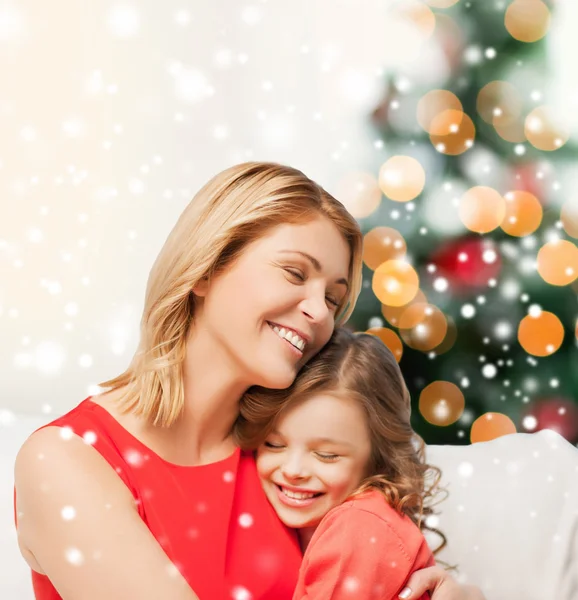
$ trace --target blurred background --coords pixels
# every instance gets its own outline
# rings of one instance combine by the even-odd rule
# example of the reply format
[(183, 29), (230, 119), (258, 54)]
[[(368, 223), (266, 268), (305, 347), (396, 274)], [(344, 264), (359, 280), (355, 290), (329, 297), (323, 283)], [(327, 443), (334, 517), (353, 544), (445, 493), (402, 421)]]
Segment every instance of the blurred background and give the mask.
[(364, 288), (349, 326), (378, 335), (397, 356), (412, 396), (414, 427), (428, 443), (467, 444), (515, 431), (554, 429), (572, 443), (578, 443), (578, 169), (578, 71), (575, 67), (578, 4), (572, 0), (257, 0), (253, 2), (61, 0), (57, 5), (36, 0), (0, 1), (0, 383), (0, 436), (29, 415), (48, 422), (99, 389), (96, 384), (124, 371), (135, 350), (147, 276), (153, 261), (181, 211), (204, 181), (231, 164), (253, 159), (279, 161), (301, 169), (339, 198), (359, 221), (365, 234)]

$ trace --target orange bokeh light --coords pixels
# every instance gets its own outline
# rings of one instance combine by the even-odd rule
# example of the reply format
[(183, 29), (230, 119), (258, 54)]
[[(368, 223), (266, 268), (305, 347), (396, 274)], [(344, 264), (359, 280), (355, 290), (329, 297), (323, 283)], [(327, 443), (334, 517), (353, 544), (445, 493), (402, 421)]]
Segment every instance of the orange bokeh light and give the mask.
[(375, 270), (379, 265), (388, 260), (401, 258), (405, 255), (407, 248), (406, 243), (402, 235), (395, 229), (388, 227), (376, 227), (370, 231), (364, 236), (363, 251), (363, 261), (370, 269)]
[(379, 172), (379, 185), (383, 193), (392, 200), (400, 202), (405, 202), (413, 200), (422, 192), (425, 185), (425, 172), (418, 160), (409, 156), (402, 156), (398, 155), (392, 157), (383, 164)]
[(497, 121), (494, 124), (496, 131), (500, 137), (506, 141), (513, 143), (521, 143), (527, 141), (524, 125), (524, 121), (520, 118), (507, 123), (504, 123)]
[(523, 318), (520, 323), (518, 329), (518, 340), (526, 352), (532, 355), (542, 357), (551, 355), (558, 350), (562, 343), (564, 338), (564, 328), (558, 317), (550, 312), (542, 311), (538, 314), (534, 315), (530, 314)]
[(417, 120), (420, 125), (426, 132), (431, 133), (431, 126), (432, 122), (438, 115), (447, 110), (454, 110), (462, 112), (462, 104), (456, 95), (446, 90), (437, 89), (426, 93), (419, 101), (417, 107)]
[(352, 216), (358, 219), (366, 217), (370, 215), (379, 207), (382, 196), (378, 183), (375, 177), (369, 173), (363, 172), (351, 172), (341, 178), (336, 187), (336, 197), (341, 201)]
[(526, 117), (524, 127), (526, 137), (531, 144), (538, 149), (546, 151), (554, 151), (566, 144), (569, 138), (569, 131), (567, 126), (560, 122), (558, 115), (555, 115), (550, 107), (540, 106), (531, 111)]
[(399, 326), (400, 334), (405, 343), (412, 348), (425, 352), (430, 351), (443, 342), (447, 332), (447, 322), (445, 316), (441, 310), (433, 305), (416, 303), (406, 309), (402, 314), (399, 321)]
[(488, 123), (494, 125), (498, 124), (502, 126), (510, 124), (520, 116), (522, 108), (522, 101), (517, 90), (511, 83), (499, 80), (495, 80), (487, 84), (481, 88), (478, 94), (476, 106), (479, 113), (483, 120)]
[(367, 329), (366, 333), (378, 337), (390, 350), (399, 364), (403, 353), (403, 343), (395, 332), (391, 329), (380, 327)]
[(423, 389), (419, 398), (419, 410), (425, 420), (434, 425), (441, 426), (447, 426), (456, 422), (461, 416), (465, 407), (465, 398), (459, 387), (450, 382), (444, 381), (434, 381)]
[(573, 282), (578, 276), (578, 249), (575, 244), (570, 241), (564, 240), (556, 240), (545, 244), (538, 252), (537, 261), (537, 270), (541, 277), (549, 284), (559, 286), (564, 286)]
[(512, 420), (504, 414), (492, 412), (488, 412), (476, 419), (472, 425), (470, 433), (470, 439), (472, 443), (490, 441), (499, 437), (513, 433), (516, 433), (516, 427)]
[(513, 38), (526, 43), (531, 43), (541, 39), (545, 36), (549, 28), (551, 16), (548, 8), (546, 4), (540, 0), (514, 0), (508, 7), (505, 13), (504, 23), (507, 30)]
[(462, 222), (469, 230), (479, 233), (486, 233), (495, 229), (503, 222), (506, 211), (506, 206), (504, 198), (494, 189), (486, 186), (474, 186), (462, 196), (459, 206), (459, 215)]
[(390, 324), (398, 328), (400, 319), (406, 309), (415, 304), (419, 303), (423, 303), (427, 304), (427, 299), (424, 293), (421, 289), (418, 289), (416, 294), (410, 302), (400, 306), (390, 306), (382, 303), (381, 311), (383, 315)]
[(475, 127), (471, 118), (465, 113), (458, 110), (450, 109), (441, 112), (432, 119), (430, 127), (430, 138), (431, 142), (438, 152), (448, 155), (458, 155), (464, 153), (473, 146), (475, 137)]
[(507, 233), (512, 236), (523, 237), (531, 234), (537, 230), (542, 220), (543, 213), (542, 206), (538, 199), (532, 194), (528, 192), (518, 190), (509, 192), (504, 195), (506, 210), (504, 219), (501, 224), (501, 228)]
[(565, 202), (561, 209), (561, 219), (562, 225), (567, 234), (574, 238), (578, 238), (578, 201), (574, 199)]
[(411, 265), (404, 261), (400, 260), (390, 260), (380, 265), (374, 272), (372, 283), (372, 288), (376, 296), (382, 304), (394, 306), (403, 306), (412, 300), (415, 296), (419, 287), (419, 278), (417, 273)]
[(424, 39), (429, 38), (434, 32), (436, 25), (436, 19), (434, 14), (431, 9), (427, 5), (420, 1), (414, 0), (404, 0), (404, 2), (396, 6), (397, 10), (400, 15), (413, 23), (417, 27)]
[(457, 328), (455, 322), (449, 315), (445, 315), (447, 323), (447, 331), (441, 343), (432, 350), (435, 355), (438, 356), (447, 352), (452, 348), (456, 341), (458, 333)]

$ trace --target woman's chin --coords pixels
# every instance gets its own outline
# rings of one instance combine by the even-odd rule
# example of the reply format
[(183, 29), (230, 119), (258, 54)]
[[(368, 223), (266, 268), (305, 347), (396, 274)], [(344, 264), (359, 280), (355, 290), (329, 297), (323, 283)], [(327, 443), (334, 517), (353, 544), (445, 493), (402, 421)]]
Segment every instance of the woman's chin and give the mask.
[(285, 389), (291, 386), (295, 379), (297, 374), (297, 368), (284, 367), (286, 368), (271, 368), (268, 372), (264, 372), (260, 374), (258, 385), (265, 388), (278, 390)]

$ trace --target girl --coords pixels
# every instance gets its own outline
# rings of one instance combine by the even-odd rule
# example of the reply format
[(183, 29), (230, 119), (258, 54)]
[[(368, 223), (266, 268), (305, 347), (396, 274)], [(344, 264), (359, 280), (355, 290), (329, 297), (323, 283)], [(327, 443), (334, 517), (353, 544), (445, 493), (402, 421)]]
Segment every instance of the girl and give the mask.
[[(433, 511), (423, 503), (432, 497), (440, 476), (439, 470), (425, 465), (423, 459), (424, 446), (411, 429), (409, 396), (398, 366), (392, 354), (378, 338), (364, 334), (355, 335), (340, 328), (325, 347), (302, 371), (289, 389), (266, 393), (251, 389), (242, 402), (236, 433), (241, 446), (257, 448), (257, 468), (265, 494), (283, 523), (299, 530), (301, 546), (305, 554), (293, 600), (344, 600), (352, 598), (390, 600), (397, 598), (412, 571), (436, 564), (420, 530), (424, 516)], [(425, 475), (429, 467), (435, 479), (426, 488)]]
[[(289, 600), (293, 593), (302, 556), (294, 533), (278, 520), (260, 485), (252, 453), (240, 452), (232, 434), (242, 396), (250, 386), (279, 389), (289, 387), (300, 368), (326, 344), (336, 324), (344, 322), (351, 313), (360, 288), (362, 235), (356, 222), (338, 201), (297, 169), (269, 163), (245, 163), (220, 172), (200, 190), (178, 220), (152, 268), (147, 287), (138, 349), (126, 372), (102, 384), (106, 392), (84, 400), (71, 411), (32, 434), (18, 453), (15, 468), (15, 512), (20, 550), (30, 566), (37, 600), (167, 599), (174, 600)], [(473, 596), (439, 571), (427, 569), (417, 587), (442, 586), (435, 600), (465, 600)], [(292, 335), (279, 336), (281, 326)]]

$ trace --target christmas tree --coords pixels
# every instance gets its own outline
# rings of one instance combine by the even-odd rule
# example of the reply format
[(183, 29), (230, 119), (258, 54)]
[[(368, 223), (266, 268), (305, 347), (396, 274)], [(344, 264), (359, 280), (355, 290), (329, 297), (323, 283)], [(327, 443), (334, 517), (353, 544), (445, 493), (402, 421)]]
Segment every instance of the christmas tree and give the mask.
[[(577, 344), (578, 201), (563, 181), (578, 153), (567, 132), (547, 104), (551, 65), (546, 42), (554, 5), (540, 0), (491, 1), (487, 0), (430, 0), (426, 3), (403, 0), (395, 6), (393, 16), (428, 40), (407, 68), (388, 75), (385, 97), (372, 118), (384, 154), (368, 173), (349, 173), (339, 185), (339, 193), (364, 230), (364, 287), (349, 326), (378, 335), (398, 357), (412, 397), (414, 428), (429, 443), (470, 443), (514, 431), (527, 432), (553, 428), (574, 444), (578, 441), (578, 356)], [(432, 76), (412, 77), (420, 67), (427, 70), (435, 58), (427, 55), (434, 47), (443, 55), (445, 71)]]

